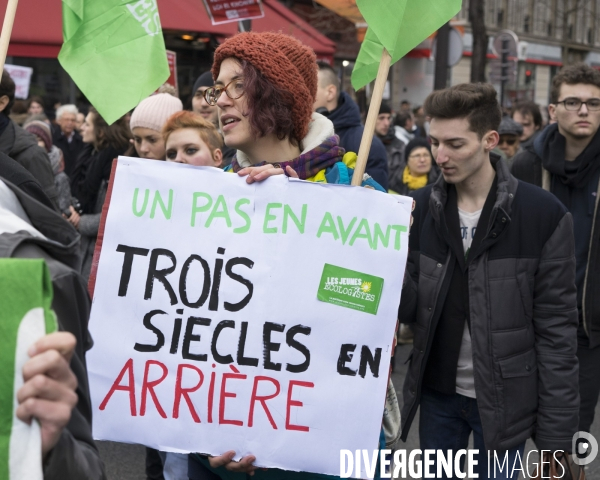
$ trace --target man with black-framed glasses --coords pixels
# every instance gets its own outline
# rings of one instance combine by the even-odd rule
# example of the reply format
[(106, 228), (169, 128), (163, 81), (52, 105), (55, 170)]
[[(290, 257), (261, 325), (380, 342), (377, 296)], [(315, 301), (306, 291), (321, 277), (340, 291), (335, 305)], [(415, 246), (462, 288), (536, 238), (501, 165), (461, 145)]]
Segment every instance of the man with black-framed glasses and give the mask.
[(578, 341), (580, 408), (579, 430), (589, 432), (600, 393), (600, 171), (600, 72), (583, 63), (563, 68), (552, 80), (550, 116), (556, 123), (547, 127), (536, 139), (531, 147), (515, 157), (511, 172), (515, 177), (537, 185), (553, 193), (569, 210), (573, 217), (576, 254), (576, 282), (578, 293), (579, 326)]

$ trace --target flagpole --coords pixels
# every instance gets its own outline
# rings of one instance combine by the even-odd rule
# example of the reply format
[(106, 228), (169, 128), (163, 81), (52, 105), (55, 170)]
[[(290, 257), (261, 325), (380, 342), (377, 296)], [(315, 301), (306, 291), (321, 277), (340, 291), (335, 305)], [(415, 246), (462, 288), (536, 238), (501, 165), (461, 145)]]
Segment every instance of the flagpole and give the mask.
[(352, 180), (352, 186), (361, 186), (374, 133), (375, 125), (379, 112), (391, 62), (391, 57), (388, 51), (384, 47), (376, 79), (363, 134), (360, 145), (357, 161)]
[(2, 30), (0, 36), (0, 73), (2, 72), (6, 59), (7, 53), (15, 17), (17, 8), (18, 0), (8, 0), (8, 2), (5, 14)]

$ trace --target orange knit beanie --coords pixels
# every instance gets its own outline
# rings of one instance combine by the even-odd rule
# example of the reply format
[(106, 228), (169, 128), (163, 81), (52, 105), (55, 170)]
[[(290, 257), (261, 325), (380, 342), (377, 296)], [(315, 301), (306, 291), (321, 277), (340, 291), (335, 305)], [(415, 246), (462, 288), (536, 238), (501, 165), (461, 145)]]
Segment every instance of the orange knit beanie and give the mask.
[(293, 37), (280, 33), (266, 32), (262, 33), (246, 32), (235, 35), (228, 39), (216, 49), (212, 69), (213, 79), (217, 79), (222, 61), (230, 57), (234, 57), (240, 60), (246, 60), (262, 73), (262, 75), (276, 86), (291, 93), (294, 99), (292, 114), (295, 135), (299, 139), (303, 139), (307, 134), (317, 90), (317, 72), (316, 57), (314, 51)]

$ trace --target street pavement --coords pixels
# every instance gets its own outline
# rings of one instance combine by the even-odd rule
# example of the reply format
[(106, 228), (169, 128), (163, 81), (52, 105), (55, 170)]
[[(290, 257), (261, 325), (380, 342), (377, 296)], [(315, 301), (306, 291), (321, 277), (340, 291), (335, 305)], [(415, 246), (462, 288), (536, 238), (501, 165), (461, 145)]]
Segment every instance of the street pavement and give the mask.
[[(98, 442), (99, 449), (106, 466), (107, 480), (145, 480), (144, 468), (145, 462), (145, 447), (138, 445), (133, 445), (110, 442)], [(402, 345), (397, 348), (396, 353), (397, 358), (395, 371), (392, 376), (400, 404), (402, 404), (402, 387), (407, 367), (405, 363), (412, 347), (411, 345)], [(408, 454), (411, 450), (419, 448), (418, 431), (418, 412), (406, 442), (401, 442), (397, 445), (397, 449), (406, 449)], [(586, 470), (587, 480), (600, 480), (600, 455)], [(592, 426), (592, 435), (600, 441), (600, 407), (596, 406), (596, 420)], [(526, 452), (535, 448), (533, 442), (527, 441)]]

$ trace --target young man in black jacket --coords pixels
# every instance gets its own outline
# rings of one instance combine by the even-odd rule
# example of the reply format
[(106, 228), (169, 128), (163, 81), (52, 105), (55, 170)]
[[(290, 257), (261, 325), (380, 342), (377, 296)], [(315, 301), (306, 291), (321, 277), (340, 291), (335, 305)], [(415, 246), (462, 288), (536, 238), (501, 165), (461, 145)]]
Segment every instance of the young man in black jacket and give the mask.
[[(358, 152), (364, 129), (362, 124), (358, 106), (346, 92), (340, 91), (339, 80), (335, 71), (331, 66), (323, 62), (318, 62), (319, 70), (316, 100), (313, 107), (316, 112), (322, 114), (331, 120), (334, 125), (335, 132), (340, 138), (340, 145), (348, 152)], [(369, 175), (385, 189), (388, 190), (388, 166), (386, 149), (378, 138), (374, 136), (370, 150), (365, 171)]]
[(563, 68), (553, 79), (549, 112), (556, 123), (547, 127), (525, 151), (515, 157), (511, 172), (515, 177), (542, 187), (552, 193), (569, 210), (573, 217), (575, 239), (577, 300), (579, 319), (578, 339), (579, 383), (581, 401), (579, 429), (589, 433), (600, 391), (600, 148), (600, 72), (583, 63)]
[[(512, 471), (518, 454), (522, 454), (526, 440), (532, 435), (539, 449), (569, 451), (577, 426), (579, 405), (577, 380), (576, 337), (577, 322), (574, 245), (571, 214), (551, 194), (511, 177), (505, 162), (490, 152), (497, 146), (501, 114), (494, 88), (486, 84), (465, 84), (432, 93), (423, 105), (429, 118), (433, 153), (442, 175), (435, 183), (415, 192), (414, 222), (409, 239), (409, 261), (399, 315), (401, 323), (414, 323), (414, 345), (403, 393), (403, 440), (420, 405), (420, 448), (454, 452), (467, 448), (469, 435), (473, 432), (479, 478), (517, 478), (520, 471)], [(492, 451), (506, 464), (502, 468), (492, 460), (488, 471), (488, 453)]]

